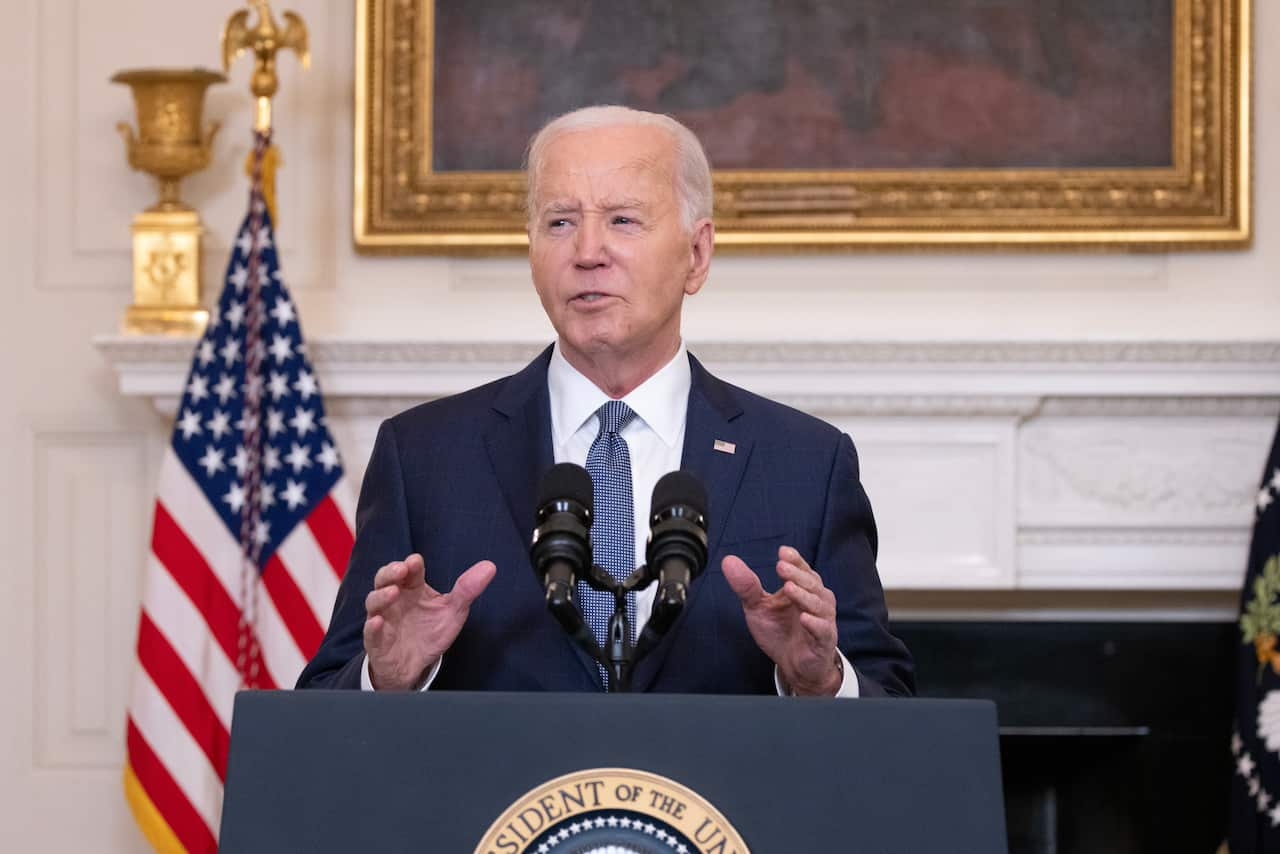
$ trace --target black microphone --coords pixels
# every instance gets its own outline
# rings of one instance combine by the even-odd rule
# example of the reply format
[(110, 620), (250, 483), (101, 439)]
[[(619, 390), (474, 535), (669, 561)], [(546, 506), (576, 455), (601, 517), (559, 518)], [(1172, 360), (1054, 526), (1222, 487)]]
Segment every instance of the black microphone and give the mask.
[(540, 482), (535, 523), (530, 550), (533, 567), (544, 588), (548, 608), (570, 635), (577, 635), (583, 627), (583, 618), (574, 598), (575, 582), (588, 574), (592, 563), (592, 553), (589, 538), (593, 508), (593, 488), (590, 476), (583, 467), (570, 463), (561, 463), (552, 467)]
[(705, 489), (695, 477), (684, 471), (673, 471), (660, 478), (653, 491), (650, 520), (651, 529), (646, 549), (646, 560), (649, 572), (657, 577), (658, 586), (651, 615), (644, 633), (649, 634), (650, 627), (658, 634), (665, 633), (684, 607), (690, 582), (705, 569), (707, 557), (707, 498)]

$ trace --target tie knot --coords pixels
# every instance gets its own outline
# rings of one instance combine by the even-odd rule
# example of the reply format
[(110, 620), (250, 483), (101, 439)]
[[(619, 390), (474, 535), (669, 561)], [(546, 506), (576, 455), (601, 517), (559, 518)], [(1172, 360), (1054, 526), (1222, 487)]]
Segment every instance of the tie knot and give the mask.
[(596, 414), (600, 424), (600, 435), (619, 433), (637, 414), (620, 400), (609, 400), (597, 410)]

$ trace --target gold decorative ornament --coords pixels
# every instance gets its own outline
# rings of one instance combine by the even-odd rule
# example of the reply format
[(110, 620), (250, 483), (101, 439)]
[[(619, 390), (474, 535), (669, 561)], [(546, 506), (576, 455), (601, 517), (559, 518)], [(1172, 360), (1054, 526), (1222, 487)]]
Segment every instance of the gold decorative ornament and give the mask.
[(285, 11), (282, 16), (285, 22), (283, 30), (276, 23), (267, 0), (254, 0), (249, 5), (258, 12), (257, 24), (251, 28), (248, 23), (249, 9), (242, 9), (232, 14), (224, 27), (222, 35), (222, 58), (224, 71), (229, 71), (232, 61), (247, 49), (254, 53), (255, 65), (249, 86), (257, 101), (255, 129), (264, 132), (271, 128), (271, 98), (278, 90), (278, 77), (276, 67), (276, 53), (285, 48), (296, 52), (304, 68), (309, 67), (310, 61), (307, 29), (302, 19), (292, 11)]
[(157, 177), (159, 184), (159, 201), (134, 217), (132, 225), (134, 301), (125, 314), (124, 327), (128, 333), (200, 335), (208, 319), (208, 312), (200, 305), (201, 225), (198, 213), (180, 200), (179, 188), (181, 179), (208, 166), (213, 140), (219, 128), (217, 121), (202, 129), (203, 100), (208, 86), (226, 81), (225, 75), (203, 69), (130, 69), (114, 74), (110, 81), (128, 85), (134, 96), (138, 133), (124, 121), (117, 126), (125, 142), (129, 166)]
[[(1252, 240), (1252, 0), (1171, 0), (1170, 165), (1152, 166), (1010, 168), (754, 169), (715, 171), (716, 247), (771, 252), (854, 250), (993, 249), (1193, 250), (1246, 247)], [(523, 174), (518, 171), (436, 170), (435, 165), (436, 1), (432, 0), (359, 0), (357, 18), (354, 238), (358, 250), (377, 253), (508, 254), (526, 251)]]

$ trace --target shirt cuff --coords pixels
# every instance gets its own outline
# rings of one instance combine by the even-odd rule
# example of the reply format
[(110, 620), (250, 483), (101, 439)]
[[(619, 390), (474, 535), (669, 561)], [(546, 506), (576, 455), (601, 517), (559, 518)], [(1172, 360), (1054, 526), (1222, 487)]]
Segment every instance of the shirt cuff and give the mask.
[[(440, 657), (427, 673), (421, 684), (414, 690), (421, 691), (426, 691), (430, 686), (436, 677), (440, 669), (444, 657)], [(369, 662), (366, 654), (361, 670), (361, 690), (368, 691), (372, 691), (376, 690), (372, 684), (369, 667)]]
[[(834, 696), (838, 698), (859, 698), (860, 692), (857, 677), (852, 665), (838, 648), (837, 652), (842, 668), (842, 683)], [(782, 678), (779, 669), (775, 666), (774, 674), (776, 691), (779, 696), (794, 696), (794, 693)]]

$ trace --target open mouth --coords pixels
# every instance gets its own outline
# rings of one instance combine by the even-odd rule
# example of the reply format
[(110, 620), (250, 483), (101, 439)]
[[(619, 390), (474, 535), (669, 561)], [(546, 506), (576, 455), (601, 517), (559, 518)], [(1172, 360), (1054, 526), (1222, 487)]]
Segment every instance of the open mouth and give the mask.
[(594, 303), (604, 299), (611, 295), (599, 292), (588, 292), (579, 295), (573, 298), (572, 302)]

